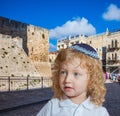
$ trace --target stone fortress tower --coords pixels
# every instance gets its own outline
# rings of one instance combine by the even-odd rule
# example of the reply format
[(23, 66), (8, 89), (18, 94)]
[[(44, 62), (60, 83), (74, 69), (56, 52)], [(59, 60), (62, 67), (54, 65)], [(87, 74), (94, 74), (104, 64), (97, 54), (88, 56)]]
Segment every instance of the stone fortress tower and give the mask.
[[(16, 46), (24, 52), (20, 53), (19, 52), (19, 56), (21, 53), (22, 55), (24, 54), (29, 61), (26, 61), (34, 65), (34, 70), (40, 74), (42, 76), (46, 76), (45, 72), (46, 73), (49, 75), (51, 73), (50, 71), (50, 67), (51, 69), (49, 62), (49, 31), (46, 29), (39, 27), (28, 24), (27, 24), (20, 22), (8, 19), (9, 18), (0, 17), (0, 50), (0, 55), (4, 55), (9, 51), (10, 53), (10, 50), (6, 52), (4, 51), (5, 52), (1, 51), (10, 48), (8, 45), (8, 44), (12, 46), (13, 46), (12, 43), (14, 43), (14, 50), (16, 49)], [(4, 62), (3, 57), (0, 62), (1, 67), (2, 71), (4, 68), (2, 65)], [(30, 74), (28, 75), (32, 75), (32, 73), (33, 68), (31, 68), (31, 71), (29, 69)], [(16, 52), (18, 52), (18, 50), (14, 51), (13, 51), (13, 55)], [(10, 55), (8, 55), (7, 53), (5, 59), (6, 58)], [(0, 73), (0, 75), (3, 75), (3, 74)], [(8, 75), (6, 74), (8, 73), (4, 74), (4, 75)], [(18, 76), (17, 74), (14, 75)], [(6, 45), (3, 44), (6, 43)], [(8, 46), (8, 48), (5, 47)], [(9, 60), (12, 61), (12, 60), (13, 59)], [(25, 71), (26, 70), (22, 71), (25, 72)], [(10, 66), (13, 67), (15, 66)], [(17, 57), (16, 59), (18, 59)], [(25, 62), (24, 60), (23, 62)], [(0, 72), (2, 72), (1, 70)]]

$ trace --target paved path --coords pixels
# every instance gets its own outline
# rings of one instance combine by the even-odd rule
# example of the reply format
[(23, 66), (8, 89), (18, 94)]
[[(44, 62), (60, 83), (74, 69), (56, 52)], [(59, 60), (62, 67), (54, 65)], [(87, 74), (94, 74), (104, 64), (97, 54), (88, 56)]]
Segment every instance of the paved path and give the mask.
[(26, 106), (19, 107), (13, 110), (9, 110), (5, 112), (0, 113), (0, 116), (36, 116), (37, 114), (40, 110), (46, 103), (48, 101), (43, 102), (34, 104), (33, 104)]
[(106, 97), (106, 101), (105, 101), (104, 105), (107, 109), (110, 114), (110, 116), (120, 116), (120, 83), (116, 82), (112, 83), (106, 83), (107, 91)]
[(0, 93), (0, 112), (4, 112), (10, 110), (20, 107), (21, 107), (35, 103), (41, 102), (42, 101), (46, 101), (50, 99), (53, 95), (53, 93), (50, 88), (46, 88), (42, 89), (37, 89), (31, 90), (25, 91), (27, 90), (22, 91), (18, 91), (8, 92)]
[[(47, 101), (48, 100), (52, 97), (53, 93), (52, 93), (51, 89), (47, 88), (48, 89), (42, 89), (27, 91), (18, 92), (17, 94), (13, 94), (14, 92), (11, 94), (10, 92), (9, 94), (7, 93), (0, 94), (0, 116), (36, 116), (36, 115), (38, 112), (44, 105)], [(110, 116), (120, 116), (120, 87), (119, 83), (115, 83), (107, 82), (106, 85), (107, 89), (106, 100), (104, 103), (104, 105), (107, 109), (110, 114)], [(15, 108), (14, 110), (9, 108), (11, 106)], [(41, 100), (45, 100), (44, 102), (40, 102)], [(8, 110), (4, 110), (2, 109), (8, 108)], [(31, 104), (34, 102), (36, 104)], [(21, 105), (21, 107), (18, 106)], [(25, 105), (28, 104), (30, 105)]]

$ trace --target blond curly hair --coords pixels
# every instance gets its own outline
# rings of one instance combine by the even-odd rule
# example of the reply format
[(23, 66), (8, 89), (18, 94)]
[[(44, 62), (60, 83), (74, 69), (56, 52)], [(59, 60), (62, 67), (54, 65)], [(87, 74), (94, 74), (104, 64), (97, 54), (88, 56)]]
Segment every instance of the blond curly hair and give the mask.
[(90, 96), (91, 103), (92, 102), (97, 105), (100, 106), (103, 104), (106, 92), (106, 89), (104, 83), (105, 83), (105, 79), (102, 67), (102, 64), (100, 60), (99, 59), (95, 59), (91, 57), (77, 51), (70, 48), (66, 48), (68, 49), (64, 49), (60, 51), (59, 52), (54, 63), (54, 69), (52, 77), (53, 84), (52, 88), (54, 92), (54, 97), (57, 98), (62, 99), (64, 94), (62, 90), (60, 88), (59, 82), (59, 78), (60, 64), (63, 62), (71, 63), (75, 58), (79, 58), (80, 60), (80, 65), (83, 67), (87, 68), (88, 72), (90, 76), (89, 82), (88, 83), (87, 96)]

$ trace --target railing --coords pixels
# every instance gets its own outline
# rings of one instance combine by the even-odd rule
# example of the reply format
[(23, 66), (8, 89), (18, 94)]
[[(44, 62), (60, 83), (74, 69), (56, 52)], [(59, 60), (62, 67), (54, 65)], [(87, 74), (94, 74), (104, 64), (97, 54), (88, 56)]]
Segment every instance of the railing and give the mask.
[(18, 76), (14, 77), (7, 76), (9, 77), (4, 76), (0, 76), (0, 92), (6, 91), (10, 91), (25, 90), (40, 88), (52, 87), (50, 86), (52, 86), (52, 82), (50, 78), (40, 77), (22, 77)]

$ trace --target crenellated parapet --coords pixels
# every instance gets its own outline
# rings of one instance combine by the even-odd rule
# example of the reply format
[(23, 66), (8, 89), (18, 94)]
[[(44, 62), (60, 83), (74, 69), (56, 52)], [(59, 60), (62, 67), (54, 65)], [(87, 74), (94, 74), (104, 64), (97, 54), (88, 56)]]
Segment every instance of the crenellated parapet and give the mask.
[[(0, 68), (4, 73), (1, 74), (8, 74), (4, 67), (4, 61), (9, 61), (8, 63), (12, 64), (12, 62), (14, 66), (15, 62), (17, 62), (18, 67), (14, 69), (17, 70), (18, 68), (18, 72), (23, 68), (20, 67), (24, 66), (26, 72), (27, 68), (28, 69), (27, 65), (26, 61), (27, 62), (26, 58), (30, 59), (29, 60), (29, 62), (33, 63), (35, 68), (36, 68), (38, 72), (40, 72), (40, 76), (42, 74), (45, 76), (45, 74), (43, 74), (44, 71), (41, 70), (43, 66), (43, 62), (44, 63), (48, 70), (48, 72), (50, 72), (51, 68), (49, 62), (49, 32), (47, 29), (24, 23), (6, 18), (2, 17), (0, 17), (0, 55), (1, 59), (0, 64), (1, 68)], [(25, 55), (24, 59), (22, 59), (24, 64), (25, 65), (20, 66), (21, 63), (17, 61), (13, 62), (11, 61), (13, 60), (8, 60), (9, 58), (8, 54), (12, 54), (14, 55), (11, 59), (13, 58), (14, 61), (14, 58), (18, 59), (20, 59), (16, 57), (21, 57), (18, 55)], [(8, 64), (7, 69), (11, 70), (12, 66), (11, 69)], [(22, 51), (21, 53), (17, 53), (18, 51), (18, 49)], [(24, 74), (26, 73), (21, 71), (21, 75), (23, 72)], [(14, 73), (14, 74), (18, 74), (19, 73)], [(31, 70), (33, 70), (32, 67)], [(47, 74), (50, 75), (49, 73)], [(40, 65), (42, 66), (39, 66)]]
[(32, 61), (37, 61), (48, 62), (49, 60), (49, 31), (46, 29), (39, 27), (28, 24), (27, 24), (20, 22), (8, 19), (9, 18), (0, 17), (0, 33), (7, 36), (9, 35), (10, 36), (13, 38), (22, 38), (22, 47), (28, 56)]

